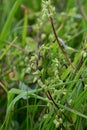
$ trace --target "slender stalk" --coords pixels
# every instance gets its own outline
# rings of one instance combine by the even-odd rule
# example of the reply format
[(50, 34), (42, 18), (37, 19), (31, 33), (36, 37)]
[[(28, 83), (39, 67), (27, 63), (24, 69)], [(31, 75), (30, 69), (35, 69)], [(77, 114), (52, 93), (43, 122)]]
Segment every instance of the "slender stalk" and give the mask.
[(17, 36), (7, 47), (4, 51), (0, 56), (0, 60), (5, 56), (11, 47), (17, 39)]
[[(61, 50), (67, 61), (70, 66), (71, 64), (71, 66), (73, 69), (75, 73), (75, 75), (78, 71), (78, 69), (72, 64), (71, 60), (68, 55), (68, 54), (61, 45), (60, 41), (59, 40), (54, 26), (53, 19), (51, 16), (48, 18), (50, 18), (50, 22), (52, 27), (55, 38)], [(82, 80), (82, 85), (84, 86), (84, 82)], [(50, 11), (48, 9), (49, 15), (50, 13)], [(82, 79), (81, 74), (80, 77)]]
[(1, 86), (6, 93), (8, 92), (8, 91), (5, 85), (0, 81), (0, 88)]
[(36, 48), (36, 52), (38, 59), (36, 61), (36, 70), (38, 70), (38, 63), (40, 58), (40, 54), (38, 50), (39, 50), (39, 45), (40, 33), (38, 33), (37, 36)]
[[(73, 64), (72, 63), (68, 55), (65, 51), (61, 45), (61, 44), (56, 33), (56, 32), (53, 21), (52, 17), (50, 16), (50, 20), (53, 31), (55, 38), (61, 50), (69, 64), (70, 65), (71, 65), (75, 72), (77, 70)], [(50, 11), (48, 9), (49, 15), (50, 13)]]
[[(51, 95), (50, 91), (49, 90), (47, 91), (50, 98), (49, 98), (58, 110), (60, 108)], [(74, 130), (76, 130), (72, 119), (67, 118), (64, 112), (62, 112), (62, 113), (65, 118), (65, 120), (66, 118), (68, 122), (72, 125), (73, 129)], [(60, 117), (60, 115), (57, 116)], [(63, 126), (64, 126), (64, 125), (63, 124)]]
[(77, 3), (79, 7), (81, 13), (85, 20), (87, 21), (87, 16), (82, 5), (80, 4), (80, 0), (77, 0)]
[[(59, 107), (54, 100), (51, 95), (50, 91), (48, 90), (46, 94), (46, 95), (53, 105), (54, 104), (59, 110)], [(61, 117), (55, 108), (54, 109), (56, 116), (57, 114), (58, 119), (62, 118)], [(66, 130), (66, 129), (63, 123), (61, 123), (62, 128), (65, 130)]]

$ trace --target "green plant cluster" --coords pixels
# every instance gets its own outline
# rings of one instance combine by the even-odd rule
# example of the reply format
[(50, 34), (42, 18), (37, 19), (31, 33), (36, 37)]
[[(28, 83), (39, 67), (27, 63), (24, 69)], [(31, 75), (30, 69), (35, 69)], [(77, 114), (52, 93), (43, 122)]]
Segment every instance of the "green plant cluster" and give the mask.
[(1, 2), (0, 0), (0, 14), (1, 18), (0, 27), (0, 97), (1, 95), (0, 104), (0, 130), (87, 130), (87, 21), (86, 17), (87, 8), (86, 10), (87, 3), (83, 0), (76, 0), (72, 1), (68, 0), (34, 0), (30, 1), (26, 0), (8, 0), (10, 1), (4, 0)]

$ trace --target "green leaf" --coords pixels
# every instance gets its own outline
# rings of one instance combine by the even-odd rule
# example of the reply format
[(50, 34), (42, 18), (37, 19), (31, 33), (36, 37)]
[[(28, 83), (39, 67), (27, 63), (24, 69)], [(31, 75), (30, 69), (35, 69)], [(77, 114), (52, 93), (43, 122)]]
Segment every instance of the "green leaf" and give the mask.
[[(5, 24), (2, 30), (0, 37), (0, 41), (4, 41), (3, 40), (5, 41), (7, 37), (11, 24), (14, 16), (17, 11), (17, 10), (20, 5), (22, 1), (23, 0), (16, 0), (16, 1), (11, 10)], [(5, 43), (1, 43), (3, 44), (0, 44), (0, 51), (2, 49)]]

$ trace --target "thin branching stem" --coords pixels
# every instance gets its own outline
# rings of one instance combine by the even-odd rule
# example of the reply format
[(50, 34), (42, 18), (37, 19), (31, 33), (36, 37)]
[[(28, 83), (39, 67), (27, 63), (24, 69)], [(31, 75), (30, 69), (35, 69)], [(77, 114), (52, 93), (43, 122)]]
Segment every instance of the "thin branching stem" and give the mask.
[[(57, 114), (58, 119), (62, 118), (61, 117), (59, 113), (57, 112), (56, 108), (59, 109), (59, 107), (54, 100), (51, 95), (50, 91), (48, 90), (46, 93), (45, 91), (46, 95), (51, 102), (53, 104), (57, 107), (55, 108), (54, 109), (56, 116)], [(61, 123), (62, 128), (65, 130), (66, 130), (66, 129), (63, 123)]]
[[(71, 66), (73, 69), (75, 73), (75, 75), (78, 71), (78, 69), (72, 64), (71, 60), (68, 55), (68, 54), (61, 45), (61, 43), (60, 43), (54, 26), (53, 18), (50, 16), (49, 19), (50, 17), (50, 21), (54, 35), (57, 42), (61, 50), (67, 61), (70, 66), (71, 64)], [(85, 86), (83, 84), (85, 83), (82, 81), (82, 85)], [(48, 9), (49, 15), (50, 13), (50, 11)], [(80, 78), (82, 79), (81, 75)]]
[[(49, 96), (47, 97), (50, 99), (57, 109), (61, 109), (60, 108), (53, 98), (49, 90), (47, 92)], [(74, 130), (76, 130), (72, 119), (67, 118), (64, 112), (62, 112), (62, 113), (65, 118), (65, 120), (66, 118), (68, 122), (72, 125), (73, 129)], [(63, 126), (64, 126), (64, 125), (63, 124)]]
[[(60, 43), (57, 35), (56, 32), (53, 21), (53, 19), (50, 15), (50, 18), (49, 16), (50, 20), (53, 31), (55, 38), (61, 50), (65, 57), (68, 62), (69, 66), (70, 64), (74, 70), (75, 72), (76, 70), (75, 66), (72, 64), (72, 63), (68, 55), (65, 51), (61, 45), (61, 43)], [(50, 13), (50, 11), (48, 9), (49, 15)]]

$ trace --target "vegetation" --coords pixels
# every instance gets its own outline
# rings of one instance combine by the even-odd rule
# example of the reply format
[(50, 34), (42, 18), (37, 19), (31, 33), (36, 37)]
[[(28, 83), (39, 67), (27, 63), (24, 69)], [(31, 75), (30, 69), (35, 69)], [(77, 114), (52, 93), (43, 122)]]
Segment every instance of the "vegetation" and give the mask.
[(0, 27), (0, 98), (0, 130), (87, 130), (87, 14), (86, 16), (87, 8), (87, 2), (84, 0), (75, 0), (73, 1), (67, 0), (19, 0), (4, 0), (0, 2), (0, 14), (1, 18)]

